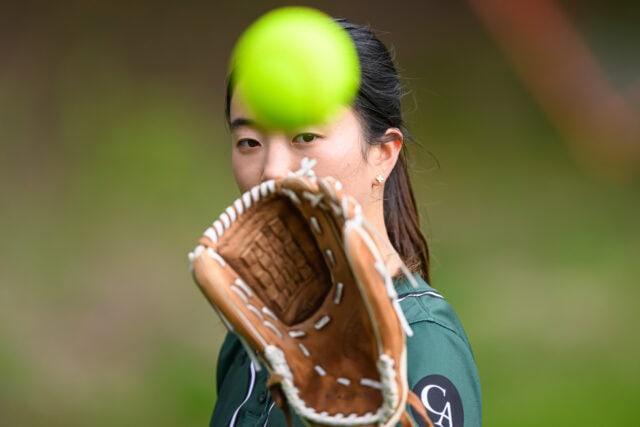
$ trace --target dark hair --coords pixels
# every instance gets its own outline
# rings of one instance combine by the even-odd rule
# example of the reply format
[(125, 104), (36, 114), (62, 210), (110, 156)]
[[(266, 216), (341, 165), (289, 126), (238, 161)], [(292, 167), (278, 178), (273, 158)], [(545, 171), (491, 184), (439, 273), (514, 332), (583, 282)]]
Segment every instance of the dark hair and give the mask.
[[(355, 24), (343, 19), (336, 19), (337, 23), (346, 31), (354, 41), (359, 58), (361, 69), (361, 81), (358, 93), (353, 103), (353, 107), (364, 131), (366, 141), (372, 145), (386, 143), (385, 134), (389, 128), (397, 128), (403, 133), (405, 142), (409, 140), (408, 132), (404, 125), (402, 117), (401, 101), (403, 90), (392, 58), (388, 50), (369, 27)], [(429, 254), (427, 242), (420, 229), (418, 212), (413, 191), (408, 172), (406, 153), (406, 144), (403, 144), (400, 155), (385, 184), (383, 205), (384, 219), (388, 235), (393, 246), (407, 266), (413, 271), (417, 271), (429, 283)], [(234, 82), (232, 75), (228, 78), (225, 110), (227, 122), (230, 118), (230, 105)]]
[[(338, 24), (347, 31), (355, 43), (361, 65), (361, 83), (353, 107), (360, 119), (368, 144), (382, 144), (390, 141), (383, 139), (388, 128), (397, 128), (404, 134), (406, 143), (410, 138), (402, 117), (401, 99), (403, 95), (403, 89), (392, 58), (388, 50), (369, 27), (355, 24), (343, 19), (337, 19)], [(385, 224), (390, 241), (405, 263), (413, 271), (418, 271), (425, 280), (429, 283), (429, 254), (427, 242), (420, 228), (418, 212), (407, 166), (406, 144), (403, 144), (400, 155), (385, 184), (383, 206)]]

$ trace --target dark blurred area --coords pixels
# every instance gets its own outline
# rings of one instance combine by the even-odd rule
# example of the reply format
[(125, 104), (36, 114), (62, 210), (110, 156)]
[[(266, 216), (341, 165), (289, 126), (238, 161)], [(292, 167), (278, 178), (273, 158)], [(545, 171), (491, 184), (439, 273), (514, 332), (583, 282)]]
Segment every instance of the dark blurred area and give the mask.
[[(229, 162), (230, 145), (222, 110), (228, 56), (240, 32), (261, 14), (285, 2), (66, 2), (24, 2), (0, 6), (0, 372), (0, 422), (4, 425), (205, 425), (215, 401), (215, 358), (225, 330), (191, 280), (186, 256), (210, 221), (237, 196)], [(380, 2), (298, 2), (374, 27), (393, 50), (409, 93), (405, 98), (406, 120), (418, 144), (411, 147), (412, 173), (433, 258), (433, 283), (456, 308), (472, 342), (483, 385), (485, 426), (525, 426), (597, 423), (634, 426), (639, 424), (640, 372), (637, 308), (640, 241), (640, 11), (638, 2), (485, 0)]]

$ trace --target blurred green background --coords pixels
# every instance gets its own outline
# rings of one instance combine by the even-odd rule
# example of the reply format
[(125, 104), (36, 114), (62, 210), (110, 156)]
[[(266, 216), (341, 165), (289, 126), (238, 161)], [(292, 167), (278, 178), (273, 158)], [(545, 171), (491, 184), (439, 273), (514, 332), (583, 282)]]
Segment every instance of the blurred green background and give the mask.
[[(187, 255), (211, 220), (237, 196), (229, 165), (230, 145), (223, 119), (223, 92), (227, 58), (239, 33), (263, 12), (284, 2), (117, 2), (28, 2), (2, 6), (0, 18), (0, 424), (20, 426), (206, 425), (215, 400), (214, 366), (224, 329), (189, 277)], [(639, 296), (640, 221), (639, 130), (640, 104), (640, 8), (631, 2), (578, 1), (538, 2), (565, 17), (557, 21), (524, 6), (535, 2), (467, 1), (347, 1), (301, 2), (374, 27), (394, 50), (410, 94), (404, 99), (408, 123), (420, 146), (412, 147), (413, 177), (433, 258), (434, 284), (457, 310), (472, 342), (482, 381), (485, 426), (592, 425), (640, 426), (639, 315), (634, 303)], [(558, 21), (566, 31), (554, 32)]]

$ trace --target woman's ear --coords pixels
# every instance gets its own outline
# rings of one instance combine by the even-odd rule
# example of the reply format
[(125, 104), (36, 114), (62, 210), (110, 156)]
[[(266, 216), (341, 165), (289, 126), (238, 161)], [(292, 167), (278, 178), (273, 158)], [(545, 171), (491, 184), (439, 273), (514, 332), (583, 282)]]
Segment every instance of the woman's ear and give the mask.
[(382, 139), (384, 143), (370, 146), (369, 159), (370, 165), (375, 169), (377, 174), (382, 174), (385, 180), (395, 165), (402, 148), (403, 142), (403, 134), (398, 128), (389, 128), (385, 133)]

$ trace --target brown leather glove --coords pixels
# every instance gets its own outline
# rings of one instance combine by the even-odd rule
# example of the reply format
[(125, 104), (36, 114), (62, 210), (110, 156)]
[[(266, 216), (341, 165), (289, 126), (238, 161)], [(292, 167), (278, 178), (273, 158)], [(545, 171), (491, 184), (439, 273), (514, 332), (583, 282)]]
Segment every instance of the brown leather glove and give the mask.
[[(283, 179), (266, 181), (248, 191), (227, 208), (205, 233), (190, 256), (195, 281), (228, 328), (237, 334), (258, 368), (263, 364), (271, 374), (268, 384), (275, 402), (289, 415), (287, 405), (309, 425), (394, 425), (399, 421), (406, 425), (412, 424), (406, 412), (408, 389), (406, 371), (405, 333), (411, 333), (397, 301), (391, 277), (382, 259), (375, 233), (362, 217), (360, 205), (351, 197), (343, 194), (340, 183), (333, 178), (316, 178), (307, 160), (303, 169)], [(410, 404), (417, 402), (427, 425), (432, 425), (418, 399), (410, 399)]]

